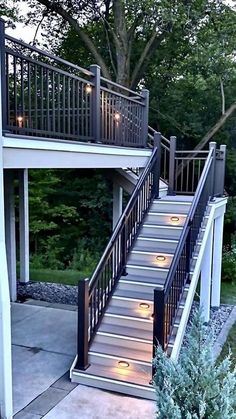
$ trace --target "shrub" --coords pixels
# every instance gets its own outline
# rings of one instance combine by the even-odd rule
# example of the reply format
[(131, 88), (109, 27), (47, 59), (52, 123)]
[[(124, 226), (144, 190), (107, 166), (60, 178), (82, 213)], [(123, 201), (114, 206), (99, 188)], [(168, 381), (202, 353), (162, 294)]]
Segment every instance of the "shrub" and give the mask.
[(236, 283), (236, 248), (235, 246), (230, 250), (225, 250), (223, 251), (222, 264), (222, 281), (227, 282)]
[(154, 377), (154, 384), (157, 396), (157, 418), (162, 419), (168, 419), (172, 418), (177, 419), (232, 419), (236, 417), (236, 368), (232, 369), (232, 363), (230, 354), (217, 366), (212, 355), (212, 340), (211, 336), (206, 336), (205, 327), (201, 317), (201, 313), (196, 311), (193, 318), (189, 331), (186, 337), (186, 342), (184, 347), (181, 352), (178, 362), (174, 362), (164, 353), (160, 347), (157, 348), (154, 363), (157, 372)]

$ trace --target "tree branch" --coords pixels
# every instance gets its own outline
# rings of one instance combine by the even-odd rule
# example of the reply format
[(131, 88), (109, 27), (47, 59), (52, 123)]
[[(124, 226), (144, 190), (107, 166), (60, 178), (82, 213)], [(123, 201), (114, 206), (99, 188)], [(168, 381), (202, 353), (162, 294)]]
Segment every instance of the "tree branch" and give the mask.
[(72, 26), (76, 31), (84, 43), (90, 51), (94, 57), (96, 61), (96, 62), (101, 68), (102, 72), (105, 77), (110, 79), (111, 77), (108, 69), (102, 57), (98, 51), (92, 40), (83, 30), (80, 26), (77, 20), (72, 17), (59, 3), (57, 3), (47, 0), (37, 0), (39, 3), (45, 6), (52, 11), (56, 13), (60, 16)]

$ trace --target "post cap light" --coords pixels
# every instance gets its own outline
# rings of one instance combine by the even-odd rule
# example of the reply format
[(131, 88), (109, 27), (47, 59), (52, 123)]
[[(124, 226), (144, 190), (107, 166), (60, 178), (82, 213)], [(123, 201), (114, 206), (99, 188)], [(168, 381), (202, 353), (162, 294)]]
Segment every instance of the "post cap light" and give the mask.
[(125, 361), (119, 361), (118, 363), (118, 367), (121, 368), (128, 368), (129, 367), (129, 363)]

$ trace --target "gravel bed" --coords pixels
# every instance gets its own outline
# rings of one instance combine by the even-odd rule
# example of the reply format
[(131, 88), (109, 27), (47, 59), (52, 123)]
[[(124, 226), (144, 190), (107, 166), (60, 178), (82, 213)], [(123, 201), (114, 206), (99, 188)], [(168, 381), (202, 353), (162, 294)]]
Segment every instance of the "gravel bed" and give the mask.
[(77, 286), (67, 285), (54, 283), (40, 282), (30, 282), (24, 285), (20, 284), (17, 285), (17, 295), (19, 301), (23, 301), (29, 298), (37, 300), (45, 301), (51, 303), (57, 303), (71, 305), (77, 305), (77, 299), (78, 293)]
[[(234, 306), (230, 305), (223, 304), (218, 308), (211, 308), (210, 311), (210, 321), (209, 323), (205, 325), (205, 330), (206, 336), (212, 335), (212, 343), (214, 343), (215, 342), (222, 329), (222, 328), (230, 315), (232, 311)], [(187, 328), (186, 330), (188, 330), (189, 325), (191, 321), (194, 311), (199, 308), (199, 303), (197, 302), (193, 302), (193, 305), (191, 310)], [(184, 341), (183, 344), (185, 343)]]
[[(51, 303), (57, 303), (71, 305), (77, 305), (77, 297), (78, 293), (77, 286), (66, 285), (53, 283), (41, 282), (30, 282), (25, 285), (18, 284), (17, 288), (18, 296), (18, 301), (24, 301), (29, 298), (37, 300), (45, 301)], [(211, 320), (206, 327), (206, 333), (213, 333), (213, 341), (215, 341), (221, 330), (224, 324), (228, 318), (234, 306), (228, 305), (222, 305), (218, 308), (212, 308), (210, 316)], [(192, 310), (190, 316), (190, 322), (193, 310), (197, 308), (199, 303), (194, 302)]]

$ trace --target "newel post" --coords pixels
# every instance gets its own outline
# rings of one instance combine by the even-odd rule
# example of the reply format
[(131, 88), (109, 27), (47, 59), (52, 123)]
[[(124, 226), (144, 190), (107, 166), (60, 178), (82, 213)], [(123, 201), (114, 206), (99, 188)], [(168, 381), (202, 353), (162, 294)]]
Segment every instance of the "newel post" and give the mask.
[(89, 367), (88, 358), (88, 330), (89, 296), (89, 278), (79, 281), (78, 286), (78, 318), (77, 341), (77, 360), (75, 368), (81, 370), (85, 370)]
[(92, 87), (91, 107), (92, 129), (93, 134), (95, 143), (96, 142), (100, 142), (101, 140), (101, 108), (100, 104), (101, 88), (101, 70), (99, 66), (97, 65), (90, 65), (90, 70), (93, 74), (93, 78), (92, 80), (94, 84), (93, 89)]
[(149, 90), (145, 89), (142, 89), (141, 93), (143, 100), (144, 106), (143, 110), (142, 125), (142, 130), (141, 145), (145, 147), (147, 143), (148, 135), (148, 131), (149, 113)]
[(0, 81), (1, 87), (0, 92), (1, 90), (2, 117), (2, 131), (5, 131), (7, 126), (7, 105), (6, 84), (6, 75), (5, 54), (5, 24), (4, 20), (0, 18), (0, 62), (1, 72), (0, 70), (1, 76)]
[(216, 157), (215, 175), (214, 190), (216, 196), (223, 196), (224, 194), (225, 173), (226, 157), (226, 145), (221, 145)]
[[(153, 319), (153, 358), (155, 358), (156, 352), (156, 348), (159, 344), (164, 350), (165, 337), (164, 335), (165, 325), (165, 293), (164, 289), (160, 290), (161, 289), (154, 289), (154, 298)], [(155, 373), (155, 369), (153, 366), (153, 376)]]
[(154, 193), (153, 191), (154, 198), (158, 198), (159, 196), (159, 189), (160, 175), (161, 155), (161, 133), (157, 132), (155, 132), (154, 135), (154, 148), (157, 148), (157, 152), (156, 161), (154, 166), (153, 179), (153, 185)]
[(170, 146), (169, 165), (169, 180), (168, 195), (173, 195), (175, 190), (175, 163), (176, 145), (176, 136), (171, 136), (170, 139)]
[(215, 195), (215, 189), (216, 185), (215, 181), (216, 167), (216, 142), (210, 142), (209, 147), (209, 152), (212, 148), (213, 150), (213, 163), (212, 161), (213, 166), (211, 176), (210, 183), (210, 187), (209, 196), (211, 200)]

